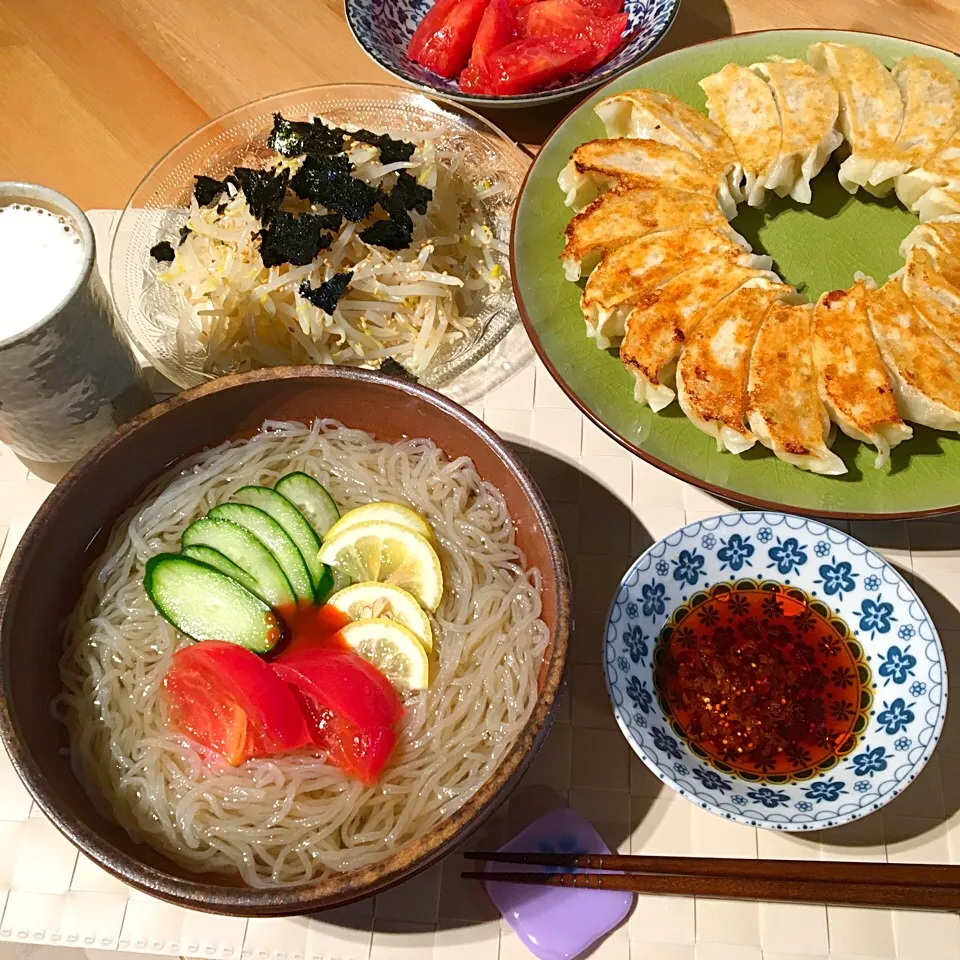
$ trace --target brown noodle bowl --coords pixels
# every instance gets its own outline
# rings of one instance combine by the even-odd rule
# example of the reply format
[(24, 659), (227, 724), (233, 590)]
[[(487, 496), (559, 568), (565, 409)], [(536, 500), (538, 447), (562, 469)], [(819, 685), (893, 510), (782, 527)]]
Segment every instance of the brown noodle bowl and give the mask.
[[(153, 485), (145, 497), (116, 523), (105, 550), (90, 571), (81, 598), (69, 622), (60, 669), (65, 691), (54, 706), (69, 730), (73, 769), (94, 801), (134, 836), (194, 871), (238, 872), (252, 887), (299, 883), (371, 864), (427, 832), (461, 806), (490, 777), (531, 715), (537, 696), (537, 677), (549, 636), (541, 617), (540, 574), (516, 546), (513, 524), (500, 491), (480, 478), (468, 457), (451, 460), (429, 440), (415, 439), (390, 444), (327, 419), (312, 424), (269, 422), (251, 440), (227, 443), (181, 462)], [(291, 470), (309, 472), (325, 485), (342, 510), (379, 499), (407, 504), (425, 517), (434, 529), (445, 580), (444, 599), (433, 620), (438, 654), (428, 690), (407, 695), (399, 742), (377, 786), (366, 787), (312, 754), (249, 761), (234, 769), (166, 728), (160, 688), (174, 651), (191, 642), (157, 614), (142, 585), (145, 561), (161, 551), (177, 551), (184, 528), (249, 483), (269, 486)]]

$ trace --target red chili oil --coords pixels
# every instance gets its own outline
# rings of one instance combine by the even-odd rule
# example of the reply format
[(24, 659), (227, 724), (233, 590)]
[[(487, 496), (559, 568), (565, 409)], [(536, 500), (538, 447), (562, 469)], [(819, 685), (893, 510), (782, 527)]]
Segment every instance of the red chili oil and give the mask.
[(334, 646), (341, 649), (348, 649), (346, 642), (339, 636), (339, 631), (350, 622), (350, 618), (334, 606), (327, 604), (320, 606), (306, 602), (281, 606), (276, 611), (284, 627), (284, 639), (272, 652), (278, 654), (298, 653), (312, 648)]
[(797, 589), (786, 592), (754, 589), (719, 592), (681, 617), (670, 618), (673, 625), (661, 635), (655, 678), (658, 691), (681, 734), (709, 757), (746, 774), (765, 776), (789, 775), (825, 763), (831, 756), (848, 753), (857, 739), (854, 732), (861, 709), (862, 684), (855, 653), (845, 640), (846, 628), (834, 617), (824, 618)]

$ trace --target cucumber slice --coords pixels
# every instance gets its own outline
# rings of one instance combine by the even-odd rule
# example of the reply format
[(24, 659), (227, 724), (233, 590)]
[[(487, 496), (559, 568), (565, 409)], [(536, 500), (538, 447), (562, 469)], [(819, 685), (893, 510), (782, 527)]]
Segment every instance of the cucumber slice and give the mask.
[(294, 472), (281, 477), (277, 482), (274, 489), (288, 499), (310, 523), (321, 540), (330, 528), (341, 516), (333, 499), (323, 486), (311, 476), (302, 472)]
[(217, 639), (239, 644), (254, 652), (265, 653), (272, 649), (282, 637), (280, 621), (267, 605), (232, 579), (210, 567), (182, 555), (161, 554), (148, 559), (143, 583), (147, 593), (160, 613), (181, 632), (198, 641)]
[(192, 560), (202, 563), (228, 576), (249, 591), (257, 595), (259, 590), (259, 586), (257, 580), (243, 569), (214, 548), (199, 544), (182, 548), (182, 555)]
[(295, 543), (275, 520), (262, 510), (246, 504), (226, 503), (216, 507), (207, 514), (209, 518), (229, 521), (247, 530), (261, 542), (275, 557), (298, 599), (312, 601), (314, 596), (314, 586), (308, 569)]
[(232, 499), (240, 503), (256, 507), (269, 515), (280, 525), (297, 547), (309, 571), (318, 600), (322, 599), (319, 595), (320, 588), (328, 581), (332, 585), (326, 565), (319, 560), (320, 541), (310, 524), (299, 510), (285, 497), (275, 490), (260, 486), (247, 486), (238, 490)]
[(204, 517), (187, 527), (182, 536), (183, 547), (200, 545), (211, 547), (221, 553), (254, 578), (258, 586), (255, 594), (272, 608), (295, 603), (296, 597), (282, 569), (272, 553), (251, 533), (243, 527), (225, 520)]

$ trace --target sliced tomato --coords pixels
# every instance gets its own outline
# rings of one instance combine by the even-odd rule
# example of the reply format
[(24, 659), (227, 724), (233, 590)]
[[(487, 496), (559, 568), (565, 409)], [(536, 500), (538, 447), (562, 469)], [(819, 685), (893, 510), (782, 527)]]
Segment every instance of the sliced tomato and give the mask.
[(431, 37), (438, 31), (453, 8), (460, 0), (437, 0), (427, 12), (417, 27), (408, 46), (407, 54), (410, 59), (416, 60), (427, 39)]
[(588, 70), (603, 63), (610, 58), (621, 45), (628, 22), (628, 16), (625, 12), (607, 17), (595, 18), (587, 29), (585, 36), (592, 43), (594, 50), (594, 55), (591, 62), (583, 69)]
[(584, 7), (596, 15), (603, 18), (612, 16), (623, 11), (624, 7), (624, 0), (579, 0)]
[(448, 12), (441, 26), (424, 40), (412, 59), (445, 78), (452, 78), (461, 72), (467, 64), (488, 0), (459, 0)]
[(594, 51), (591, 43), (586, 38), (563, 37), (526, 38), (505, 46), (491, 56), (487, 64), (493, 92), (499, 95), (515, 95), (541, 89), (560, 79), (583, 71), (593, 58)]
[(487, 92), (489, 84), (486, 68), (486, 62), (493, 53), (517, 38), (517, 17), (507, 0), (489, 0), (474, 41), (470, 60), (460, 79), (460, 88), (467, 92)]
[(576, 0), (538, 0), (518, 10), (517, 19), (520, 35), (524, 37), (547, 37), (577, 35), (585, 31), (594, 20), (594, 15), (589, 12)]
[(164, 680), (164, 694), (171, 726), (222, 756), (230, 764), (237, 765), (248, 759), (293, 751), (313, 744), (312, 734), (299, 704), (284, 681), (257, 655), (235, 644), (219, 641), (204, 641), (184, 648), (177, 652)]
[(330, 762), (366, 783), (375, 783), (396, 742), (395, 724), (403, 716), (403, 706), (390, 682), (372, 665), (351, 651), (343, 651), (332, 648), (316, 648), (278, 658), (272, 665), (277, 675), (290, 685), (308, 718), (315, 745), (327, 751)]

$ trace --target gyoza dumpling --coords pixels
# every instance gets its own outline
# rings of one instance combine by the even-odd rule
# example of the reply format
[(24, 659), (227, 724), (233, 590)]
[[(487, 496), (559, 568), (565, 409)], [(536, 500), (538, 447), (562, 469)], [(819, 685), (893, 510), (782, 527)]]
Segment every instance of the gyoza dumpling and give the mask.
[(880, 197), (890, 190), (890, 185), (877, 187), (870, 184), (877, 163), (889, 156), (901, 129), (904, 107), (900, 89), (890, 73), (872, 51), (860, 46), (831, 42), (813, 43), (808, 50), (808, 59), (817, 70), (832, 79), (840, 95), (839, 127), (852, 152), (839, 167), (839, 182), (849, 192), (854, 194), (859, 186)]
[(960, 216), (952, 215), (921, 223), (901, 242), (899, 253), (907, 260), (912, 249), (919, 246), (929, 254), (935, 270), (945, 279), (954, 286), (960, 286)]
[(941, 430), (960, 431), (960, 357), (919, 315), (897, 281), (891, 279), (878, 290), (867, 292), (867, 310), (871, 328), (893, 382), (899, 411), (906, 420)]
[(900, 278), (904, 292), (925, 321), (954, 349), (960, 351), (960, 289), (946, 277), (957, 278), (960, 273), (960, 260), (945, 252), (940, 253), (935, 260), (929, 250), (919, 244), (914, 246), (908, 251), (906, 266)]
[(818, 393), (817, 378), (812, 359), (811, 334), (813, 308), (810, 304), (794, 305), (776, 303), (770, 308), (759, 330), (750, 357), (748, 391), (747, 424), (762, 444), (772, 450), (779, 459), (805, 470), (824, 475), (841, 475), (847, 471), (843, 461), (829, 449), (830, 421)]
[(781, 121), (770, 87), (750, 69), (736, 64), (728, 64), (719, 72), (703, 79), (699, 84), (707, 95), (707, 107), (710, 118), (726, 131), (736, 148), (744, 178), (742, 193), (749, 206), (760, 207), (765, 200), (766, 184), (776, 165), (780, 150)]
[(866, 309), (866, 289), (863, 281), (857, 281), (848, 291), (831, 291), (821, 297), (815, 308), (813, 326), (813, 358), (817, 373), (819, 394), (831, 418), (849, 437), (875, 446), (878, 452), (874, 465), (880, 467), (889, 461), (889, 449), (913, 435), (898, 413), (893, 387), (870, 327)]
[(712, 254), (727, 256), (735, 262), (742, 258), (742, 265), (768, 270), (772, 262), (769, 257), (757, 257), (716, 231), (699, 227), (660, 231), (627, 243), (605, 256), (589, 277), (580, 302), (588, 333), (602, 349), (619, 343), (624, 334), (626, 317), (643, 294), (674, 277), (699, 259)]
[(703, 317), (682, 350), (676, 372), (677, 398), (684, 413), (699, 429), (716, 438), (718, 449), (741, 454), (754, 445), (757, 438), (746, 425), (749, 358), (756, 335), (767, 313), (774, 303), (795, 301), (796, 291), (791, 287), (762, 277), (750, 280), (722, 300)]
[(908, 171), (897, 178), (896, 185), (896, 193), (901, 202), (910, 210), (916, 212), (919, 208), (919, 203), (929, 190), (939, 187), (956, 187), (960, 182), (960, 131), (957, 131), (939, 151), (929, 158), (920, 166)]
[(694, 154), (726, 176), (734, 203), (742, 201), (743, 197), (739, 190), (741, 176), (738, 152), (726, 131), (687, 103), (672, 95), (659, 90), (639, 89), (607, 97), (593, 108), (604, 124), (609, 137), (627, 137), (656, 140)]
[(602, 191), (614, 186), (645, 188), (667, 187), (702, 194), (717, 199), (728, 221), (736, 215), (736, 205), (730, 197), (724, 173), (692, 154), (673, 146), (653, 140), (619, 138), (589, 141), (576, 148), (558, 178), (558, 182), (565, 195), (565, 204), (580, 211)]
[(561, 257), (567, 279), (573, 281), (590, 272), (602, 256), (628, 241), (657, 231), (685, 226), (708, 226), (749, 250), (749, 244), (730, 227), (715, 199), (706, 195), (663, 187), (659, 188), (617, 189), (604, 193), (571, 220), (566, 229), (566, 243)]
[(676, 362), (682, 348), (702, 318), (714, 305), (751, 278), (763, 276), (773, 281), (778, 280), (775, 274), (745, 266), (725, 255), (715, 255), (703, 259), (643, 296), (627, 317), (625, 335), (620, 347), (621, 360), (634, 376), (636, 383), (634, 397), (641, 403), (648, 403), (655, 412), (668, 405), (676, 395), (673, 387)]
[[(951, 189), (944, 187), (936, 187), (925, 192), (915, 203), (915, 208), (921, 222), (927, 221), (947, 216), (960, 214), (960, 190)], [(903, 180), (903, 175), (898, 179), (898, 183)]]
[(940, 59), (933, 57), (908, 56), (897, 63), (891, 73), (901, 92), (904, 106), (902, 125), (888, 157), (877, 163), (869, 179), (869, 184), (876, 187), (887, 186), (886, 182), (921, 164), (944, 145), (960, 125), (960, 82)]
[(780, 116), (781, 130), (777, 161), (762, 185), (782, 196), (789, 196), (801, 203), (809, 203), (811, 199), (810, 182), (822, 169), (831, 155), (843, 141), (837, 125), (840, 98), (832, 82), (800, 59), (772, 59), (766, 62), (754, 64), (751, 69), (767, 80)]

